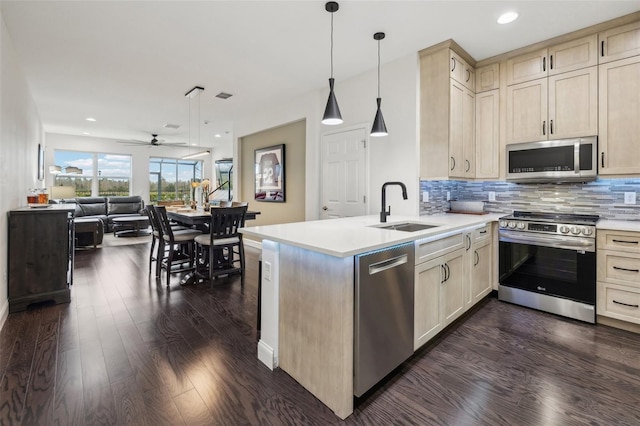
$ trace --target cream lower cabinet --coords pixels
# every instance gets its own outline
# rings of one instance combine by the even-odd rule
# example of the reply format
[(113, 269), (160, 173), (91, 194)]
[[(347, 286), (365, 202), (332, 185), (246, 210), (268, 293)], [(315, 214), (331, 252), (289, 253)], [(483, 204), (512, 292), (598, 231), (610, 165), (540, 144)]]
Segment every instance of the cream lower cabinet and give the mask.
[(640, 233), (624, 231), (598, 230), (597, 239), (597, 315), (632, 323), (640, 324)]
[(486, 296), (492, 291), (492, 245), (491, 224), (473, 230), (465, 234), (466, 251), (465, 262), (465, 304), (468, 309)]
[(599, 136), (600, 160), (598, 175), (607, 175), (640, 174), (640, 119), (640, 56), (611, 62), (599, 66)]

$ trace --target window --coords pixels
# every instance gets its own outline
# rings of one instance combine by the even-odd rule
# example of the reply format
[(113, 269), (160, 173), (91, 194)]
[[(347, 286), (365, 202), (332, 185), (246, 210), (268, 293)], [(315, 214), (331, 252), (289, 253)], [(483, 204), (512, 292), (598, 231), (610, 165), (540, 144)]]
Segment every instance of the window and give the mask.
[(191, 183), (193, 180), (202, 181), (202, 161), (165, 158), (150, 158), (149, 162), (150, 184), (150, 200), (153, 204), (159, 200), (181, 200), (188, 201), (191, 197)]
[(76, 196), (107, 196), (130, 195), (131, 167), (131, 155), (105, 154), (87, 152), (65, 151), (55, 150), (54, 155), (54, 163), (62, 169), (60, 173), (55, 176), (54, 186), (73, 186), (76, 190)]

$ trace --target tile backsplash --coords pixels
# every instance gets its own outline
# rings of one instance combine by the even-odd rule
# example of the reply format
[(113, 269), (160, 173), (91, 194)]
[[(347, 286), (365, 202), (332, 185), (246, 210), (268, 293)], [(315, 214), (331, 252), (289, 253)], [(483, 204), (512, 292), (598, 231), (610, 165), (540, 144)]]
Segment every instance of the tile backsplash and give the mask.
[[(463, 181), (420, 181), (420, 190), (429, 192), (429, 202), (420, 202), (420, 215), (426, 215), (445, 212), (450, 208), (447, 199), (448, 191), (452, 200), (486, 200), (485, 211), (509, 214), (515, 210), (589, 214), (595, 214), (607, 219), (640, 220), (640, 194), (635, 204), (624, 204), (625, 192), (640, 193), (640, 177), (630, 179), (598, 179), (593, 182), (584, 183), (542, 184), (518, 184), (502, 181), (467, 182)], [(489, 191), (495, 192), (495, 201), (488, 202)]]

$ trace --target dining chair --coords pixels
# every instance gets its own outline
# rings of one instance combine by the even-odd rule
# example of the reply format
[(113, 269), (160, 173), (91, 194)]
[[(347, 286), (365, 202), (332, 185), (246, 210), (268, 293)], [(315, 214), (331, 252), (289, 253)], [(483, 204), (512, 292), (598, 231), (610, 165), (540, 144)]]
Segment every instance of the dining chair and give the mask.
[(155, 206), (154, 208), (161, 230), (163, 243), (168, 249), (161, 254), (158, 250), (158, 256), (162, 256), (160, 263), (160, 268), (166, 270), (166, 285), (169, 286), (171, 273), (194, 270), (194, 241), (196, 237), (202, 235), (201, 231), (191, 228), (176, 230), (173, 229), (167, 215), (165, 206)]
[[(210, 281), (219, 276), (239, 273), (244, 281), (245, 260), (242, 235), (239, 231), (244, 222), (247, 206), (240, 207), (220, 207), (211, 209), (211, 218), (210, 231), (208, 235), (203, 234), (195, 237), (196, 249), (198, 253), (196, 264), (198, 268), (197, 273), (202, 277), (207, 277)], [(235, 254), (239, 255), (237, 260)]]

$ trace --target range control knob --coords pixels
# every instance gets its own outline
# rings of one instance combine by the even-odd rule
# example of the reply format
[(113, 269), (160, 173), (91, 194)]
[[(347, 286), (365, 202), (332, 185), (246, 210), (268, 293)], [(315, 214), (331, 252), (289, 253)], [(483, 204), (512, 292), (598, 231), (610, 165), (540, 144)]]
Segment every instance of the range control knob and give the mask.
[(513, 221), (509, 221), (508, 223), (508, 227), (512, 229), (515, 229), (516, 227), (516, 223)]
[(569, 233), (570, 229), (568, 226), (564, 225), (560, 227), (560, 232), (564, 234), (565, 234)]
[(518, 222), (517, 224), (517, 228), (521, 230), (523, 230), (525, 228), (525, 224), (522, 222)]
[(591, 228), (590, 228), (584, 227), (586, 228), (582, 228), (582, 233), (587, 236), (592, 235), (593, 231)]
[(572, 227), (571, 228), (571, 233), (575, 235), (581, 234), (579, 233), (581, 232), (580, 228), (579, 228), (575, 226), (574, 226)]
[(507, 221), (501, 220), (499, 222), (499, 226), (502, 228), (506, 228), (507, 226)]

